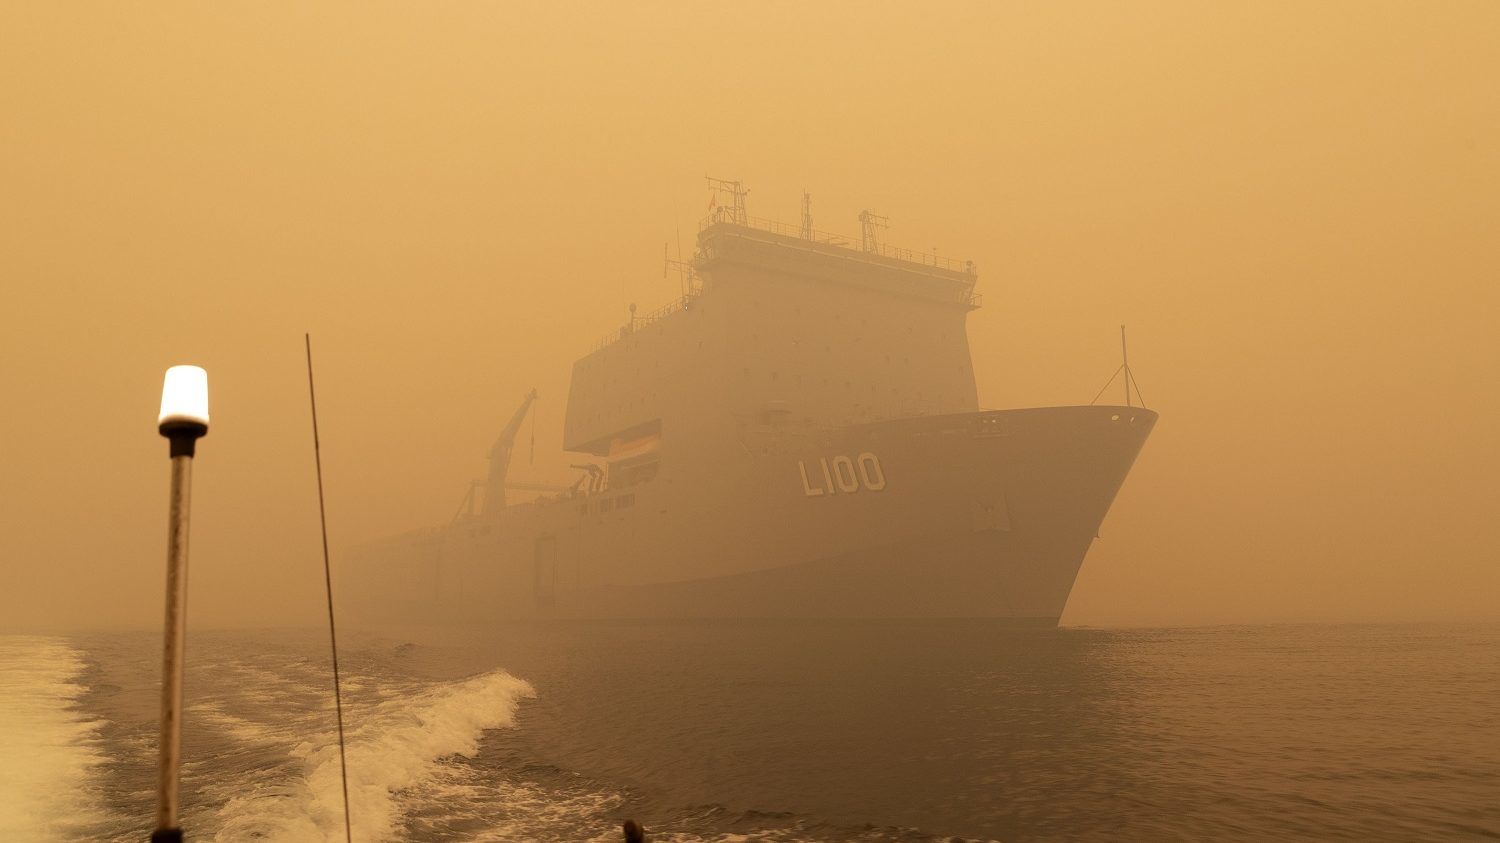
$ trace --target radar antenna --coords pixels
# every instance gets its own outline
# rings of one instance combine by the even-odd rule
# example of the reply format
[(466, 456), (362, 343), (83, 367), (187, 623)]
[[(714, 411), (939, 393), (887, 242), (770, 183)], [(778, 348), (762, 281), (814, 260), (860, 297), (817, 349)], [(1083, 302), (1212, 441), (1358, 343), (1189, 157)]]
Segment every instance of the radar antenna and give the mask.
[[(710, 216), (716, 222), (731, 222), (741, 225), (748, 225), (748, 217), (746, 209), (746, 198), (749, 192), (740, 181), (729, 181), (706, 176), (710, 192)], [(727, 207), (718, 201), (720, 196), (727, 196), (730, 203)]]
[(888, 216), (876, 214), (868, 210), (864, 210), (858, 215), (861, 226), (861, 247), (864, 252), (879, 252), (878, 230), (889, 228)]

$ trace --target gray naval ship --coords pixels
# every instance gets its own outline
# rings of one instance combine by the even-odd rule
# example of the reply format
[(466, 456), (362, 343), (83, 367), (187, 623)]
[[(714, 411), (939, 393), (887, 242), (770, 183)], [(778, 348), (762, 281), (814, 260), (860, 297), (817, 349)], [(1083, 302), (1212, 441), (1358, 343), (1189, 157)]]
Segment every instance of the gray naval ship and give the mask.
[[(892, 249), (877, 238), (884, 219), (863, 213), (861, 238), (847, 240), (813, 231), (807, 197), (800, 227), (748, 218), (743, 187), (733, 182), (714, 184), (726, 198), (702, 224), (691, 260), (671, 261), (682, 274), (683, 294), (664, 308), (632, 319), (574, 364), (565, 420), (564, 448), (577, 457), (578, 482), (562, 489), (507, 481), (512, 445), (536, 392), (528, 395), (489, 453), (490, 469), (451, 524), (372, 543), (352, 554), (340, 584), (349, 614), (368, 622), (485, 621), (532, 618), (978, 617), (1044, 627), (1056, 626), (1090, 544), (1158, 416), (1141, 406), (1069, 406), (981, 411), (966, 333), (966, 315), (980, 306), (974, 264)], [(543, 494), (508, 505), (506, 491)]]

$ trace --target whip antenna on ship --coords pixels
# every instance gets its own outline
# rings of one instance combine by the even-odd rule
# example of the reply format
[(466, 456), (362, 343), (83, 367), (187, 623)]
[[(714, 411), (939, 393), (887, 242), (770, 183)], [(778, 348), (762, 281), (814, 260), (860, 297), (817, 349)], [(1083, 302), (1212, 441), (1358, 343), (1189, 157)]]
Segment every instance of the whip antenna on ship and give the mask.
[(684, 260), (682, 256), (680, 229), (677, 234), (677, 259), (672, 259), (670, 252), (670, 244), (664, 242), (664, 264), (663, 279), (668, 278), (673, 271), (678, 273), (680, 284), (680, 299), (686, 307), (687, 301), (701, 291), (701, 284), (697, 276), (695, 267), (692, 261)]
[(334, 607), (333, 603), (322, 472), (310, 339), (310, 334), (305, 334), (305, 340), (318, 496), (329, 627), (338, 740), (346, 843), (352, 843), (352, 833), (349, 806), (344, 728), (336, 638)]
[(1094, 405), (1115, 381), (1123, 375), (1123, 380), (1125, 392), (1125, 406), (1134, 406), (1132, 398), (1132, 387), (1134, 391), (1134, 401), (1138, 401), (1142, 407), (1146, 407), (1139, 385), (1128, 362), (1128, 351), (1125, 326), (1121, 325), (1120, 330), (1122, 354), (1122, 364), (1091, 401), (1089, 405)]

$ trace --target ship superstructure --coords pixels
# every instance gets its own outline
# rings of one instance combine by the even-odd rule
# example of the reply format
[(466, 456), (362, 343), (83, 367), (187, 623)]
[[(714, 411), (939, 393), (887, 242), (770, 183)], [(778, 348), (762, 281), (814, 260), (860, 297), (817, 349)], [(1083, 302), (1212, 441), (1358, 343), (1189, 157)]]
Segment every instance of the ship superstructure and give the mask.
[(878, 240), (882, 218), (866, 212), (858, 242), (816, 232), (806, 211), (800, 227), (751, 219), (738, 183), (721, 183), (727, 198), (701, 225), (693, 260), (681, 263), (683, 294), (666, 307), (632, 318), (574, 364), (564, 429), (564, 448), (579, 457), (577, 484), (534, 501), (505, 507), (505, 459), (525, 405), (496, 444), (483, 501), (449, 525), (372, 544), (356, 556), (349, 581), (356, 613), (370, 620), (477, 620), (540, 616), (587, 617), (963, 616), (1001, 618), (1039, 626), (1056, 624), (1088, 546), (1157, 416), (1143, 407), (1093, 406), (984, 411), (979, 409), (966, 331), (966, 315), (980, 305), (974, 264), (894, 249)]

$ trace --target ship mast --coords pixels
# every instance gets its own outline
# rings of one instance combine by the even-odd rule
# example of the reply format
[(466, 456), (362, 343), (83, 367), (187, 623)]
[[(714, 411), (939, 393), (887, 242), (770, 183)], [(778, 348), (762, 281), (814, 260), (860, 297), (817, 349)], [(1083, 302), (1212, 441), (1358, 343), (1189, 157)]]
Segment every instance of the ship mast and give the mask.
[(878, 229), (889, 229), (889, 220), (887, 216), (876, 214), (868, 210), (862, 210), (859, 216), (861, 227), (861, 236), (862, 250), (866, 252), (879, 252), (879, 246), (877, 233)]
[(693, 263), (682, 258), (680, 235), (678, 241), (678, 256), (675, 260), (670, 255), (669, 244), (664, 243), (664, 262), (663, 279), (668, 278), (673, 271), (679, 275), (680, 287), (680, 298), (685, 300), (701, 292), (701, 283)]
[(1089, 405), (1095, 405), (1113, 383), (1115, 379), (1123, 375), (1125, 394), (1125, 406), (1134, 407), (1133, 401), (1140, 401), (1142, 408), (1146, 408), (1138, 382), (1128, 362), (1128, 351), (1125, 326), (1120, 325), (1122, 356), (1122, 364), (1095, 396)]
[[(739, 180), (724, 180), (706, 176), (710, 193), (710, 209), (715, 221), (726, 221), (741, 225), (749, 225), (746, 204), (748, 191)], [(719, 196), (727, 196), (731, 202), (727, 207), (717, 201)]]

